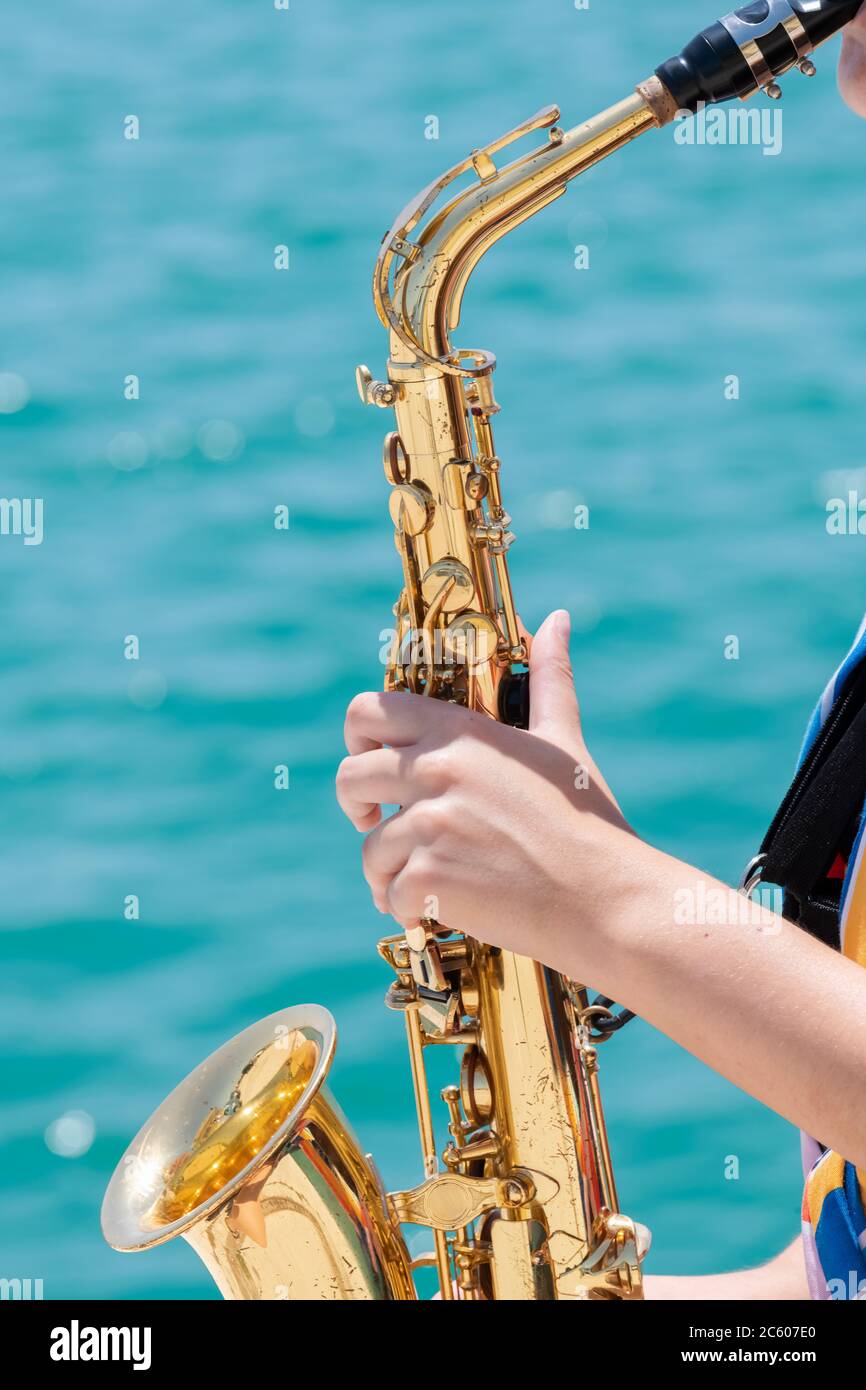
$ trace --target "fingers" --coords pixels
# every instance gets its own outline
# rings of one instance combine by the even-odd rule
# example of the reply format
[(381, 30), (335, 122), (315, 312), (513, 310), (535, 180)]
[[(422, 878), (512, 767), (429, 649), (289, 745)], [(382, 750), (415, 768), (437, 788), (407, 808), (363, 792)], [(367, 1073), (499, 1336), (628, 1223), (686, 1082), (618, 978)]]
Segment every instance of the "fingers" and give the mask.
[(380, 805), (407, 805), (414, 799), (411, 761), (403, 751), (398, 749), (377, 747), (371, 750), (355, 754), (344, 759), (337, 772), (336, 785), (338, 804), (358, 831), (366, 831), (378, 822)]
[(366, 837), (362, 853), (364, 873), (379, 911), (388, 912), (404, 925), (430, 913), (430, 906), (441, 887), (441, 870), (450, 853), (447, 849), (450, 818), (447, 810), (440, 802), (425, 800), (404, 808), (383, 822)]
[(344, 729), (346, 746), (350, 754), (361, 753), (387, 744), (393, 747), (404, 747), (416, 743), (425, 731), (429, 731), (440, 714), (442, 707), (435, 701), (424, 697), (401, 692), (366, 692), (355, 697), (348, 708)]
[(436, 901), (429, 892), (429, 885), (420, 874), (416, 862), (418, 857), (417, 852), (392, 879), (387, 890), (387, 911), (405, 928), (416, 925), (422, 918), (431, 915), (430, 904)]
[(580, 736), (579, 712), (568, 648), (570, 625), (569, 614), (562, 609), (550, 614), (534, 637), (530, 670), (530, 730), (536, 732), (543, 728), (554, 729), (563, 734)]
[(357, 831), (365, 833), (375, 827), (381, 821), (381, 807), (379, 801), (364, 792), (361, 785), (364, 780), (358, 773), (358, 765), (362, 759), (373, 758), (379, 753), (386, 753), (390, 750), (375, 749), (370, 751), (345, 758), (338, 767), (335, 783), (338, 804)]
[(389, 818), (369, 834), (364, 842), (362, 854), (363, 870), (376, 906), (382, 912), (390, 912), (389, 890), (393, 880), (407, 864), (413, 848), (411, 838), (406, 829), (406, 813), (401, 811)]

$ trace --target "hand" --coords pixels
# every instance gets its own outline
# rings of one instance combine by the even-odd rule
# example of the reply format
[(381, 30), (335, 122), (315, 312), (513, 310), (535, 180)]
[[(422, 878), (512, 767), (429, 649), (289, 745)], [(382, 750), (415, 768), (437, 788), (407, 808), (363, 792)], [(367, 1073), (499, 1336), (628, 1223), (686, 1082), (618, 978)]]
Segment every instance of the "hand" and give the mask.
[[(357, 829), (368, 832), (363, 851), (364, 871), (377, 907), (408, 927), (426, 915), (486, 942), (508, 948), (574, 974), (578, 955), (583, 979), (596, 963), (596, 945), (614, 898), (628, 889), (630, 858), (640, 846), (584, 744), (568, 652), (568, 614), (553, 613), (534, 638), (530, 674), (530, 731), (517, 730), (461, 707), (404, 693), (358, 695), (349, 708), (345, 729), (348, 754), (337, 775), (337, 800)], [(397, 805), (402, 808), (383, 822), (380, 806)]]
[[(456, 706), (407, 694), (365, 694), (352, 701), (345, 725), (349, 755), (338, 772), (338, 799), (356, 827), (369, 832), (364, 847), (365, 871), (378, 906), (409, 927), (428, 914), (452, 928), (534, 958), (620, 1002), (794, 1124), (866, 1169), (866, 1123), (859, 1103), (866, 1066), (866, 977), (861, 966), (778, 918), (768, 930), (745, 917), (732, 889), (647, 845), (632, 833), (584, 745), (567, 652), (567, 631), (554, 613), (534, 639), (531, 661), (531, 731), (515, 730)], [(827, 1085), (826, 1047), (816, 1046), (812, 1017), (825, 1005), (833, 1015), (833, 1085)], [(700, 906), (732, 899), (738, 908), (730, 920)], [(402, 805), (400, 812), (382, 822), (380, 805)], [(689, 916), (680, 911), (683, 891), (696, 907)]]
[(866, 4), (855, 18), (843, 31), (843, 38), (839, 69), (839, 83), (841, 94), (849, 106), (859, 115), (866, 117)]

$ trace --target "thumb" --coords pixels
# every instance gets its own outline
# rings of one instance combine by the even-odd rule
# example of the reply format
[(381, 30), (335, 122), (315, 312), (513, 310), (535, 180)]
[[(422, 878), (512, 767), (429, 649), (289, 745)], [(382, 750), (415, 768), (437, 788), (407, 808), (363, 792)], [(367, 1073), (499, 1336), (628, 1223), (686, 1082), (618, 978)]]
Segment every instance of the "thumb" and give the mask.
[(543, 727), (549, 730), (555, 727), (560, 734), (581, 739), (579, 711), (569, 653), (570, 618), (566, 611), (558, 610), (548, 616), (532, 640), (530, 667), (530, 704), (529, 729), (535, 733)]

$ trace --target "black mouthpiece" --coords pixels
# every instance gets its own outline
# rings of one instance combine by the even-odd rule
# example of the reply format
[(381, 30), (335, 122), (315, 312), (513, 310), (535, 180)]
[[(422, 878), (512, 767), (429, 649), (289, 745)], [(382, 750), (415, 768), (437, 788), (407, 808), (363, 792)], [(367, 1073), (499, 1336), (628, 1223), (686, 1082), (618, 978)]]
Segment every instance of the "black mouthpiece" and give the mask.
[(704, 29), (676, 56), (656, 68), (656, 74), (682, 110), (696, 111), (701, 105), (747, 96), (761, 88), (773, 96), (779, 95), (774, 79), (795, 65), (802, 65), (807, 74), (815, 70), (808, 61), (808, 54), (854, 18), (860, 8), (862, 0), (757, 0)]

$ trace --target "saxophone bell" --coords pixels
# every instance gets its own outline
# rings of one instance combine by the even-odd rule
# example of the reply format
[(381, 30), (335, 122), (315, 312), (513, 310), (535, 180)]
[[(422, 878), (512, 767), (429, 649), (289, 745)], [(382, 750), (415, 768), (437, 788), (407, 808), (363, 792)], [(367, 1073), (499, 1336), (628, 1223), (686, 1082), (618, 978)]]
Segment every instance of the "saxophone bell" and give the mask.
[(324, 1299), (339, 1300), (403, 1300), (415, 1297), (409, 1256), (397, 1226), (389, 1219), (379, 1178), (325, 1084), (336, 1046), (336, 1025), (329, 1011), (313, 1004), (277, 1011), (248, 1028), (215, 1051), (177, 1086), (136, 1135), (114, 1172), (102, 1206), (102, 1233), (115, 1250), (139, 1252), (182, 1235), (202, 1259), (224, 1298), (234, 1300)]

